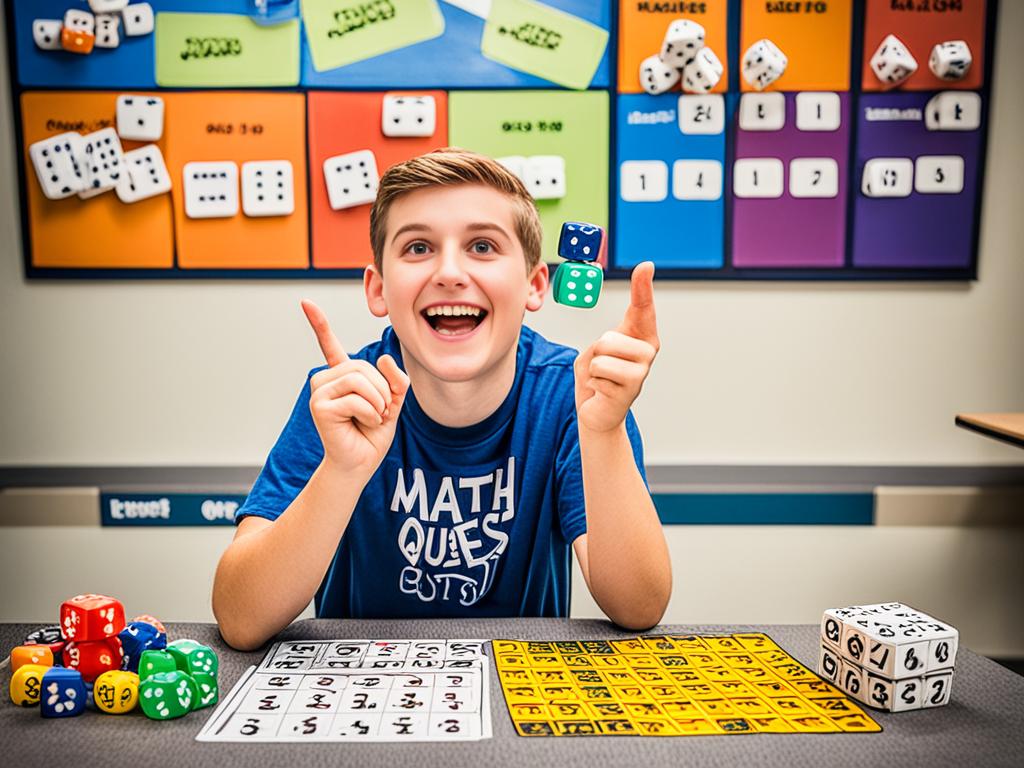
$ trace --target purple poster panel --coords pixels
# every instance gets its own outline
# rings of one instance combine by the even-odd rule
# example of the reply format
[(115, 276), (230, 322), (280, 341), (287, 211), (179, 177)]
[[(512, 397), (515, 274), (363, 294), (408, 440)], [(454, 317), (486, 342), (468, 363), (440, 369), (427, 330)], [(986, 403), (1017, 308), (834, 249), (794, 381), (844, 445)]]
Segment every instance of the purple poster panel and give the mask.
[[(876, 268), (968, 268), (972, 263), (978, 189), (982, 110), (979, 97), (972, 92), (959, 92), (967, 102), (941, 101), (946, 94), (920, 93), (865, 94), (860, 98), (854, 186), (853, 237), (853, 266)], [(864, 189), (874, 181), (875, 194), (899, 173), (899, 163), (914, 174), (905, 187), (886, 192), (897, 196), (869, 196)], [(881, 162), (880, 173), (865, 180), (865, 168), (870, 160)]]
[(788, 93), (744, 93), (737, 110), (736, 159), (732, 171), (733, 215), (732, 242), (733, 266), (739, 268), (842, 268), (845, 256), (850, 118), (850, 94), (826, 92)]

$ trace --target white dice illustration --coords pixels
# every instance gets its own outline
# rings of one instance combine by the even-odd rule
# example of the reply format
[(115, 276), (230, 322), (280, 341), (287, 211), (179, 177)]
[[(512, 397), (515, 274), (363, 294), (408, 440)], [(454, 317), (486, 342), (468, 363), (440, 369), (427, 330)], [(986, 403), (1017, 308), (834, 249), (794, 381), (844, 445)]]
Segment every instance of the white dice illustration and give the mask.
[(125, 35), (130, 37), (146, 35), (152, 33), (154, 28), (154, 19), (153, 10), (149, 3), (138, 3), (136, 4), (128, 5), (122, 9)]
[(163, 99), (158, 96), (123, 94), (118, 96), (116, 106), (117, 131), (121, 138), (140, 141), (158, 141), (163, 133), (165, 104)]
[(238, 176), (238, 166), (233, 161), (216, 161), (212, 162), (187, 162), (183, 170), (185, 211), (187, 216), (194, 219), (213, 218), (230, 218), (237, 214), (239, 207)]
[(119, 138), (114, 128), (106, 128), (84, 136), (81, 163), (85, 182), (83, 190), (78, 193), (80, 198), (87, 199), (115, 188), (124, 174), (124, 163), (123, 152)]
[(382, 134), (391, 137), (428, 137), (434, 134), (436, 126), (436, 102), (432, 95), (392, 95), (384, 95), (382, 110)]
[(47, 50), (62, 50), (61, 32), (63, 27), (62, 21), (50, 19), (37, 19), (33, 21), (33, 39), (35, 43), (40, 49)]
[(897, 86), (910, 77), (918, 68), (917, 62), (906, 47), (895, 35), (889, 34), (884, 39), (870, 60), (870, 67), (878, 79), (888, 86)]
[(328, 158), (324, 162), (324, 174), (327, 187), (330, 207), (334, 210), (339, 210), (365, 204), (373, 203), (376, 197), (379, 180), (375, 156), (372, 150), (361, 150)]
[(566, 194), (566, 172), (564, 158), (560, 156), (548, 155), (529, 156), (524, 165), (524, 184), (535, 200), (562, 199)]
[(745, 80), (757, 90), (761, 90), (777, 80), (783, 75), (788, 64), (788, 59), (780, 49), (770, 40), (766, 38), (756, 42), (748, 48), (744, 55), (742, 65), (742, 72)]
[(82, 148), (82, 136), (76, 132), (67, 132), (35, 143), (30, 146), (29, 153), (39, 182), (45, 196), (54, 200), (66, 198), (84, 189), (85, 183), (79, 160)]
[(160, 149), (156, 144), (150, 144), (124, 154), (125, 172), (115, 189), (120, 201), (129, 204), (171, 191), (172, 182)]
[(935, 45), (932, 50), (929, 60), (929, 67), (935, 76), (944, 80), (959, 80), (966, 76), (972, 64), (972, 56), (966, 42), (961, 40), (943, 42)]
[(680, 77), (679, 70), (666, 63), (657, 55), (652, 55), (642, 61), (640, 69), (640, 79), (641, 85), (646, 92), (652, 95), (656, 95), (666, 92), (679, 83)]
[(294, 194), (293, 171), (291, 162), (284, 160), (279, 161), (251, 161), (243, 164), (241, 185), (242, 193), (242, 208), (246, 216), (255, 217), (280, 216), (291, 215), (294, 211)]
[(704, 47), (705, 35), (705, 30), (703, 26), (693, 21), (686, 19), (678, 19), (670, 24), (666, 33), (659, 56), (668, 65), (679, 70), (692, 61), (700, 49)]

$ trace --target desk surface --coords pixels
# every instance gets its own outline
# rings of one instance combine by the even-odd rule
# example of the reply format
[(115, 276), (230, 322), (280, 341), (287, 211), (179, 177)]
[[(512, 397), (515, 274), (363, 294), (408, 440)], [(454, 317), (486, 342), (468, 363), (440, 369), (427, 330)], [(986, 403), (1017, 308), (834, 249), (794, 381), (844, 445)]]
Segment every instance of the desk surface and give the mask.
[(955, 421), (956, 425), (1017, 446), (1024, 448), (1024, 413), (978, 413), (976, 414), (957, 414)]
[[(78, 717), (55, 721), (41, 718), (37, 709), (17, 708), (6, 699), (0, 706), (0, 751), (7, 765), (131, 766), (168, 764), (225, 768), (287, 764), (310, 768), (342, 765), (465, 768), (507, 765), (586, 766), (801, 766), (882, 764), (943, 766), (948, 765), (1019, 766), (1024, 749), (1024, 678), (961, 647), (957, 660), (951, 703), (945, 707), (892, 715), (871, 711), (885, 730), (878, 734), (775, 735), (676, 737), (521, 738), (514, 733), (493, 665), (491, 687), (494, 738), (474, 743), (416, 744), (260, 744), (198, 743), (193, 739), (213, 710), (206, 710), (167, 722), (149, 721), (139, 712), (117, 718), (89, 711)], [(344, 621), (312, 620), (298, 622), (282, 632), (278, 639), (387, 638), (450, 638), (595, 639), (625, 636), (605, 622), (546, 619)], [(662, 626), (657, 633), (764, 631), (804, 664), (816, 669), (818, 640), (817, 626)], [(221, 690), (228, 691), (247, 666), (258, 663), (264, 652), (240, 653), (226, 648), (212, 624), (169, 624), (169, 638), (191, 637), (214, 648), (220, 656)], [(0, 624), (0, 651), (5, 654), (35, 626)], [(5, 686), (9, 675), (0, 673)]]

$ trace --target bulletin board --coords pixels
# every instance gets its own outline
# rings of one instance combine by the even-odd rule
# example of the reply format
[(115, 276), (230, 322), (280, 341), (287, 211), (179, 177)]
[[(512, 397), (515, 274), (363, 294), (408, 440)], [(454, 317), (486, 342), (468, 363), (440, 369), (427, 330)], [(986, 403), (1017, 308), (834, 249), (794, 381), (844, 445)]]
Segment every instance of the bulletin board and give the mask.
[[(658, 279), (853, 280), (975, 280), (998, 0), (303, 0), (278, 6), (273, 24), (257, 17), (253, 0), (152, 0), (154, 30), (86, 55), (40, 48), (32, 37), (34, 20), (62, 18), (68, 9), (90, 10), (86, 0), (11, 0), (5, 5), (18, 156), (24, 267), (28, 278), (358, 278), (371, 259), (368, 204), (332, 210), (325, 178), (325, 159), (371, 149), (379, 171), (440, 146), (460, 146), (496, 157), (554, 155), (565, 159), (566, 192), (560, 199), (536, 201), (544, 231), (544, 258), (554, 264), (558, 229), (565, 220), (590, 221), (609, 228), (608, 278), (625, 278), (639, 261), (654, 260)], [(157, 141), (171, 180), (170, 192), (126, 205), (114, 193), (50, 200), (43, 194), (28, 148), (67, 130), (86, 134), (114, 125), (117, 97), (157, 95), (165, 102), (164, 131)], [(294, 177), (294, 207), (288, 215), (191, 218), (185, 211), (182, 180), (187, 163), (289, 161)], [(720, 81), (705, 95), (644, 92), (639, 75), (642, 60), (658, 52), (669, 24), (680, 17), (699, 23), (724, 69)], [(963, 180), (955, 188), (916, 186), (904, 197), (871, 197), (864, 190), (865, 166), (879, 158), (903, 158), (918, 170), (953, 161)], [(397, 95), (433, 97), (437, 118), (430, 136), (386, 137), (380, 127), (385, 97)], [(742, 77), (743, 53), (765, 37), (783, 50), (789, 62), (782, 76), (759, 94)], [(916, 72), (896, 88), (884, 89), (868, 62), (888, 34), (897, 35), (919, 64)], [(939, 93), (969, 93), (977, 102), (977, 121), (967, 130), (936, 130), (929, 117)], [(932, 75), (927, 60), (936, 42), (965, 40), (974, 60), (963, 79), (945, 82)], [(780, 119), (766, 131), (740, 118), (763, 101)], [(777, 190), (766, 196), (736, 193), (760, 173), (774, 174)], [(808, 196), (798, 187), (807, 178), (826, 179), (828, 194)], [(829, 125), (812, 125), (806, 115), (827, 110)], [(126, 152), (146, 143), (121, 140)]]

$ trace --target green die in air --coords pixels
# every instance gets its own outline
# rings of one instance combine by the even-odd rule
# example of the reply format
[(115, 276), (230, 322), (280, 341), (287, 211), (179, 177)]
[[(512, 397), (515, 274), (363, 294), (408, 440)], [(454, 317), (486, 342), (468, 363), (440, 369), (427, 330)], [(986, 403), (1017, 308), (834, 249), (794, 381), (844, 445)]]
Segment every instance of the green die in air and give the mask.
[(141, 681), (155, 674), (176, 671), (177, 667), (174, 657), (164, 650), (148, 650), (143, 652), (140, 658), (138, 674)]
[(217, 703), (219, 696), (219, 689), (216, 675), (198, 672), (191, 675), (198, 689), (198, 699), (193, 706), (193, 709), (199, 709), (214, 705)]
[(603, 281), (603, 272), (601, 266), (595, 263), (589, 263), (566, 261), (560, 265), (556, 271), (553, 282), (553, 295), (556, 302), (568, 306), (579, 308), (590, 308), (595, 306), (599, 298)]
[(191, 639), (179, 639), (168, 644), (166, 650), (174, 659), (177, 669), (191, 675), (197, 673), (202, 673), (216, 676), (218, 671), (218, 660), (212, 649)]
[(183, 716), (192, 710), (199, 700), (198, 688), (194, 680), (183, 672), (177, 670), (169, 672), (156, 673), (141, 681), (139, 691), (139, 704), (145, 715), (153, 720), (167, 720)]

